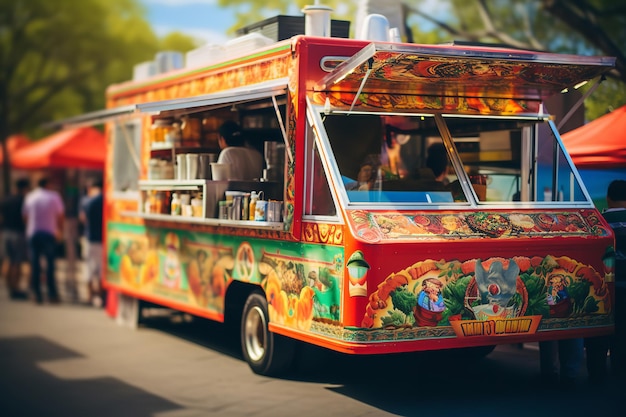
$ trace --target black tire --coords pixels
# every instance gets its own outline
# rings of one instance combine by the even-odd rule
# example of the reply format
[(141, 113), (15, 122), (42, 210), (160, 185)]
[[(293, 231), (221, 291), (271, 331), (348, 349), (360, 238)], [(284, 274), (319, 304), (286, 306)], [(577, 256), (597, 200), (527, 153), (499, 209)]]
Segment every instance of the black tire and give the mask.
[(255, 291), (249, 295), (245, 304), (241, 320), (241, 330), (240, 337), (243, 356), (250, 367), (257, 374), (268, 376), (276, 376), (285, 373), (290, 367), (293, 361), (296, 341), (273, 333), (268, 330), (269, 317), (266, 299), (262, 293)]

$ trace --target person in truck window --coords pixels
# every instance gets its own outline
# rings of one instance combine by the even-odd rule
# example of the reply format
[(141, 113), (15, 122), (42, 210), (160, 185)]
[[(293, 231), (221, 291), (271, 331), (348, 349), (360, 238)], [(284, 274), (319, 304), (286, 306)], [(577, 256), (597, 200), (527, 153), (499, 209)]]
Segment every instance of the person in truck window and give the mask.
[(263, 156), (257, 150), (245, 145), (245, 141), (240, 126), (234, 121), (230, 120), (223, 123), (219, 129), (219, 136), (218, 143), (221, 150), (217, 162), (219, 163), (228, 164), (230, 173), (229, 180), (252, 180), (261, 178), (263, 173)]
[(346, 184), (346, 189), (349, 190), (368, 191), (374, 189), (374, 186), (378, 171), (378, 155), (368, 155), (361, 165), (357, 176), (357, 180)]
[(448, 155), (443, 143), (433, 143), (428, 147), (427, 154), (426, 165), (432, 172), (434, 176), (434, 180), (443, 184), (444, 185), (448, 184), (447, 174), (448, 162)]

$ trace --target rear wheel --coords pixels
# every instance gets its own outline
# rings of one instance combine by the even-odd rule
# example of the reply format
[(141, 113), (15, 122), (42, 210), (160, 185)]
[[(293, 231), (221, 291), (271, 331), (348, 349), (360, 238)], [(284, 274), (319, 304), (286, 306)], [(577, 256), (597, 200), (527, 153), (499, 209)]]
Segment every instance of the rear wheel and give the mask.
[(295, 346), (295, 341), (268, 331), (268, 324), (269, 320), (267, 302), (263, 294), (259, 292), (254, 292), (249, 295), (244, 307), (241, 323), (241, 345), (244, 358), (255, 373), (268, 376), (281, 374), (287, 371), (293, 361)]

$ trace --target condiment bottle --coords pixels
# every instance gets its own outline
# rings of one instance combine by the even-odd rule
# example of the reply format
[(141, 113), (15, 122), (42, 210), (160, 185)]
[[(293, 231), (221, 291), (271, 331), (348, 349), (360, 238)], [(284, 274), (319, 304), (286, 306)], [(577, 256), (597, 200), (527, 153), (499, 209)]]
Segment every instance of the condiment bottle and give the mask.
[(249, 213), (250, 197), (250, 193), (244, 193), (243, 199), (242, 202), (242, 215), (241, 219), (244, 220), (249, 220)]
[(258, 199), (258, 195), (256, 191), (252, 191), (250, 194), (250, 200), (248, 214), (248, 220), (255, 220), (255, 215), (256, 203)]
[(198, 195), (191, 199), (191, 203), (192, 213), (193, 217), (202, 217), (202, 195)]
[(188, 194), (181, 194), (180, 198), (181, 200), (181, 214), (184, 216), (191, 216), (193, 215), (192, 208), (190, 202), (191, 196)]
[(177, 193), (173, 193), (172, 197), (171, 206), (171, 215), (181, 215), (181, 202)]

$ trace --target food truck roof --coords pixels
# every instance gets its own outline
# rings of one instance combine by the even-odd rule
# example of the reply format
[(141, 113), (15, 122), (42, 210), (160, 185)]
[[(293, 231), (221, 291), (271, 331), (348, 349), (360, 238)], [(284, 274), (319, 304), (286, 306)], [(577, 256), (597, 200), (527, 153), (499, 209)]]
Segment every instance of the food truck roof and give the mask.
[[(251, 55), (256, 62), (278, 56), (305, 43), (304, 51), (311, 47), (325, 51), (329, 46), (358, 52), (345, 56), (329, 55), (321, 58), (334, 61), (335, 66), (306, 86), (316, 92), (344, 92), (354, 95), (364, 94), (373, 97), (377, 94), (445, 98), (469, 98), (523, 100), (539, 102), (561, 91), (597, 77), (611, 69), (615, 64), (614, 57), (568, 55), (491, 46), (460, 44), (443, 44), (435, 45), (374, 42), (351, 39), (298, 36), (260, 49)], [(286, 91), (287, 80), (282, 78), (278, 80), (259, 82), (260, 90), (251, 86), (217, 91), (197, 97), (177, 100), (158, 100), (152, 103), (125, 105), (86, 114), (54, 123), (54, 125), (88, 125), (138, 113), (170, 111), (185, 107), (206, 108), (229, 101), (229, 97), (241, 100), (241, 93), (271, 97)], [(122, 83), (109, 88), (108, 95), (120, 93), (126, 95), (145, 90), (152, 84), (159, 85), (194, 78), (198, 73), (198, 69), (176, 71), (176, 74), (165, 74), (147, 81)], [(249, 60), (248, 55), (236, 59), (212, 65), (211, 70), (241, 65)]]

